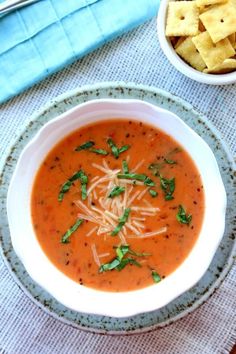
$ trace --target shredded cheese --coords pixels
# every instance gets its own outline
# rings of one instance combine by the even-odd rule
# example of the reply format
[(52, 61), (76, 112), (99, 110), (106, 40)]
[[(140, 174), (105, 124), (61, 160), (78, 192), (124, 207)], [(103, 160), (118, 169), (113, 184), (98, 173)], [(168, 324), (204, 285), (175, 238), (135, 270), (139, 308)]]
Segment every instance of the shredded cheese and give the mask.
[(90, 230), (86, 235), (88, 237), (92, 235), (98, 228), (96, 225), (95, 227)]
[(166, 232), (167, 231), (167, 227), (163, 227), (158, 230), (152, 232), (148, 232), (140, 235), (141, 236), (133, 235), (129, 235), (128, 238), (146, 238), (155, 236)]
[[(75, 203), (80, 210), (78, 217), (88, 221), (96, 225), (85, 235), (88, 237), (95, 233), (98, 235), (104, 235), (104, 240), (108, 237), (118, 224), (126, 208), (131, 208), (131, 212), (128, 220), (119, 232), (118, 236), (122, 244), (127, 244), (126, 238), (143, 238), (155, 236), (164, 232), (168, 229), (166, 227), (150, 232), (144, 232), (145, 226), (146, 216), (154, 217), (160, 209), (157, 207), (153, 207), (152, 204), (143, 198), (149, 189), (149, 187), (145, 186), (142, 181), (135, 181), (135, 184), (143, 187), (143, 190), (135, 190), (134, 181), (127, 179), (118, 179), (117, 174), (122, 170), (118, 169), (111, 170), (104, 158), (101, 165), (94, 163), (91, 165), (105, 174), (102, 176), (97, 176), (91, 179), (91, 184), (87, 190), (87, 201), (76, 200)], [(113, 198), (109, 198), (109, 195), (114, 187), (125, 187), (125, 192)], [(98, 264), (99, 257), (102, 257), (97, 254), (95, 243), (91, 246), (95, 262)], [(131, 171), (133, 172), (137, 171), (144, 162), (142, 159)], [(136, 200), (138, 201), (142, 200), (145, 205), (132, 205)]]
[(144, 159), (139, 162), (137, 164), (131, 171), (131, 173), (133, 173), (137, 171), (143, 164), (145, 160)]
[(101, 265), (101, 263), (99, 258), (97, 252), (95, 244), (92, 244), (91, 247), (92, 252), (94, 259), (95, 262), (98, 266), (99, 268)]

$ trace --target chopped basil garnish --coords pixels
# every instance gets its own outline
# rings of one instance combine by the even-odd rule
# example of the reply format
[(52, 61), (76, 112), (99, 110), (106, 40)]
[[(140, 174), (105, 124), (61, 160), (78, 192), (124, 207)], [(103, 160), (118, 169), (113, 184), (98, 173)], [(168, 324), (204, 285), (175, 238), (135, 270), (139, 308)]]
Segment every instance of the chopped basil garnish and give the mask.
[(130, 145), (125, 145), (120, 148), (119, 149), (119, 154), (120, 154), (126, 151), (130, 148)]
[(69, 191), (72, 184), (73, 183), (69, 180), (63, 184), (60, 190), (58, 197), (58, 201), (61, 202), (63, 200), (64, 196), (64, 194), (68, 192)]
[(149, 186), (153, 186), (155, 185), (154, 181), (152, 181), (149, 177), (144, 174), (127, 173), (125, 174), (119, 174), (116, 176), (120, 179), (129, 179), (134, 180), (143, 181), (145, 185)]
[(163, 163), (153, 163), (149, 165), (148, 170), (149, 168), (152, 172), (154, 176), (160, 176), (160, 170), (163, 166)]
[(111, 234), (112, 236), (116, 236), (121, 230), (123, 226), (124, 226), (128, 219), (131, 209), (130, 208), (126, 208), (128, 209), (125, 209), (124, 214), (119, 218), (119, 222), (115, 229), (113, 230)]
[(123, 258), (128, 254), (130, 254), (134, 256), (141, 257), (149, 256), (151, 254), (145, 253), (137, 253), (130, 249), (129, 245), (120, 245), (122, 246), (115, 247), (117, 256), (108, 263), (104, 264), (100, 266), (99, 271), (100, 273), (111, 270), (116, 270), (121, 271), (126, 265), (131, 264), (141, 267), (141, 264), (135, 259), (131, 257)]
[(100, 155), (104, 155), (105, 156), (109, 154), (106, 150), (102, 149), (92, 148), (90, 149), (89, 150), (89, 151)]
[(75, 148), (75, 151), (87, 150), (88, 149), (95, 145), (95, 142), (91, 141), (88, 141), (83, 144)]
[(152, 277), (155, 283), (159, 283), (161, 280), (161, 278), (159, 274), (154, 270), (153, 269), (151, 275), (152, 273)]
[(79, 180), (81, 181), (82, 189), (81, 187), (82, 195), (82, 199), (85, 200), (87, 196), (86, 188), (88, 180), (88, 179), (83, 170), (81, 170), (77, 172), (66, 181), (62, 186), (59, 193), (58, 197), (58, 201), (60, 202), (63, 200), (64, 196), (64, 194), (68, 192), (74, 181)]
[(114, 198), (114, 197), (119, 195), (125, 191), (125, 188), (124, 187), (116, 186), (112, 189), (112, 190), (108, 196), (108, 198)]
[(141, 267), (141, 264), (134, 259), (132, 258), (126, 258), (121, 260), (119, 265), (115, 268), (119, 271), (120, 271), (128, 264), (133, 264), (139, 267)]
[(175, 178), (168, 179), (161, 176), (160, 177), (160, 182), (161, 188), (163, 191), (165, 196), (165, 200), (170, 200), (174, 199), (173, 194), (173, 193), (175, 189)]
[(81, 171), (80, 169), (80, 178), (81, 186), (82, 200), (85, 200), (87, 197), (87, 188), (88, 178), (82, 169)]
[(171, 159), (164, 158), (164, 162), (168, 164), (176, 164), (176, 161), (175, 161)]
[(111, 149), (112, 153), (116, 159), (120, 156), (119, 155), (130, 148), (130, 145), (125, 145), (120, 148), (117, 147), (117, 146), (111, 138), (110, 137), (107, 141), (107, 143)]
[(182, 149), (178, 147), (170, 151), (164, 158), (163, 156), (163, 161), (158, 163), (154, 163), (150, 164), (148, 168), (151, 170), (154, 176), (160, 176), (160, 171), (164, 166), (165, 164), (169, 164), (174, 165), (172, 164), (177, 164), (177, 162), (175, 160), (171, 159), (171, 156), (176, 153), (181, 152), (182, 152)]
[(120, 260), (116, 258), (111, 261), (111, 262), (101, 265), (99, 269), (99, 272), (102, 273), (102, 272), (111, 270), (116, 269), (119, 264), (120, 264)]
[(180, 223), (189, 225), (192, 219), (192, 215), (190, 214), (187, 215), (185, 210), (183, 206), (181, 205), (179, 205), (178, 210), (178, 212), (176, 216), (177, 219)]
[(129, 173), (129, 169), (128, 164), (126, 160), (123, 160), (122, 162), (122, 166), (123, 172), (124, 174), (128, 174)]
[(158, 194), (155, 190), (151, 189), (150, 188), (149, 193), (153, 198), (157, 196)]
[(62, 243), (69, 243), (69, 237), (70, 237), (72, 233), (74, 233), (83, 222), (83, 219), (78, 219), (74, 225), (70, 227), (62, 237), (61, 240)]
[(155, 186), (155, 182), (148, 177), (146, 175), (145, 181), (144, 179), (144, 184), (148, 186)]

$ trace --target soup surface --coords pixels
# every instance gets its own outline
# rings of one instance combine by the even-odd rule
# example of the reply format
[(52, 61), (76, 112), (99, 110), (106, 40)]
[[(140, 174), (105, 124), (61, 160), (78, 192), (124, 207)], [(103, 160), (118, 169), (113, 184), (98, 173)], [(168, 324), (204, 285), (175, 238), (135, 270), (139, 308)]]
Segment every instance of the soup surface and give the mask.
[(40, 167), (34, 182), (31, 203), (33, 225), (39, 242), (43, 250), (54, 265), (69, 277), (82, 285), (102, 290), (119, 292), (139, 289), (160, 281), (176, 269), (184, 260), (191, 250), (199, 234), (204, 214), (204, 191), (199, 173), (189, 155), (172, 138), (156, 128), (134, 120), (111, 120), (92, 124), (79, 129), (63, 139), (51, 150)]

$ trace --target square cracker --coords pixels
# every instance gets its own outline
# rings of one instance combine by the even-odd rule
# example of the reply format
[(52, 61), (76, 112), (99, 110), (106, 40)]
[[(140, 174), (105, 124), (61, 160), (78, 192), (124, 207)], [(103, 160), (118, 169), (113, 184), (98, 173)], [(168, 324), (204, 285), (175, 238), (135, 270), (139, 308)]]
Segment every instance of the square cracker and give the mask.
[(236, 69), (236, 59), (233, 59), (229, 58), (231, 59), (227, 59), (221, 64), (220, 64), (215, 67), (211, 69), (206, 69), (205, 68), (204, 73), (221, 74), (230, 72)]
[(227, 37), (224, 39), (215, 44), (213, 42), (208, 32), (206, 31), (192, 38), (192, 40), (199, 52), (202, 58), (206, 64), (209, 69), (211, 69), (220, 64), (226, 59), (229, 58), (235, 54), (235, 51)]
[(166, 36), (192, 36), (197, 35), (198, 31), (199, 15), (199, 11), (196, 4), (196, 1), (171, 1), (168, 6), (167, 20), (166, 29)]
[(229, 34), (228, 38), (230, 42), (234, 49), (235, 47), (236, 49), (236, 34), (234, 33), (230, 35)]
[(182, 37), (184, 36), (180, 37), (179, 38), (176, 43), (174, 47), (176, 49), (181, 43), (185, 41), (186, 37)]
[(216, 43), (221, 40), (227, 37), (232, 33), (236, 32), (236, 8), (232, 2), (228, 1), (227, 3), (211, 7), (208, 11), (205, 12), (200, 15), (200, 19), (211, 37), (213, 42)]
[(191, 37), (189, 37), (183, 41), (176, 49), (176, 53), (181, 57), (194, 68), (202, 72), (205, 67), (206, 69), (206, 65), (198, 51), (195, 46), (193, 42)]

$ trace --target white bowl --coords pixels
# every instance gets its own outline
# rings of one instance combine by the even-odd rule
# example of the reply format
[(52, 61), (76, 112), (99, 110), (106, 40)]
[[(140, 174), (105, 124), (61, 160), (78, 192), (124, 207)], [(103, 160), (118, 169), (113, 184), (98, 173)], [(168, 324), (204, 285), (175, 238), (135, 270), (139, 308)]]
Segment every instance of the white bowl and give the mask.
[(230, 73), (224, 74), (218, 74), (216, 75), (204, 73), (198, 71), (183, 61), (175, 51), (170, 41), (165, 34), (166, 22), (167, 12), (169, 0), (162, 0), (160, 3), (160, 7), (158, 12), (157, 23), (157, 30), (159, 42), (162, 49), (164, 53), (172, 65), (179, 71), (183, 74), (192, 79), (199, 82), (207, 84), (218, 85), (224, 85), (231, 84), (236, 82), (236, 71)]
[[(161, 308), (194, 285), (206, 271), (223, 236), (225, 220), (226, 200), (226, 194), (215, 158), (208, 145), (178, 117), (172, 113), (150, 104), (137, 100), (117, 100), (101, 99), (82, 104), (76, 107), (47, 123), (24, 149), (19, 159), (9, 187), (7, 201), (7, 210), (12, 242), (15, 251), (31, 277), (59, 301), (66, 306), (76, 311), (118, 317), (124, 317)], [(34, 232), (30, 212), (30, 201), (32, 186), (38, 167), (52, 147), (66, 135), (75, 130), (89, 123), (106, 119), (136, 119), (150, 124), (166, 132), (185, 148), (192, 157), (201, 175), (205, 193), (205, 213), (201, 232), (192, 250), (187, 258), (174, 272), (159, 283), (137, 291), (114, 293), (95, 290), (78, 284), (59, 271), (49, 260), (42, 250)]]

